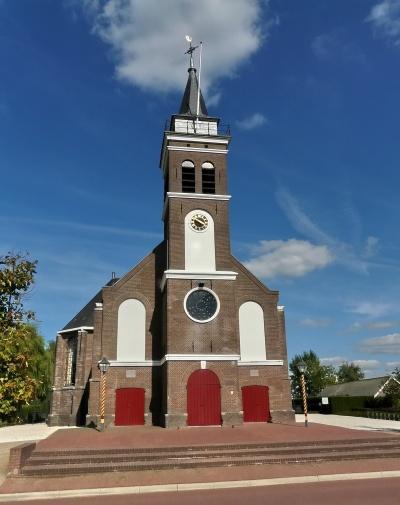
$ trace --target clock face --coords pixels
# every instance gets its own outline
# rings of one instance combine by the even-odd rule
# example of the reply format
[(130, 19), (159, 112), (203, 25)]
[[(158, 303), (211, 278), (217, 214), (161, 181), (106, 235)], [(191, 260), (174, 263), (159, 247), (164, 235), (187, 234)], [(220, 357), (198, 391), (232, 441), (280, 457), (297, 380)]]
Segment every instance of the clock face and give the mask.
[(200, 288), (193, 291), (188, 294), (185, 301), (185, 306), (187, 314), (194, 320), (200, 322), (206, 322), (212, 319), (217, 315), (219, 308), (219, 304), (215, 295), (209, 290)]
[(208, 224), (208, 220), (206, 216), (204, 214), (198, 213), (193, 215), (190, 221), (190, 227), (196, 231), (203, 231), (207, 228)]

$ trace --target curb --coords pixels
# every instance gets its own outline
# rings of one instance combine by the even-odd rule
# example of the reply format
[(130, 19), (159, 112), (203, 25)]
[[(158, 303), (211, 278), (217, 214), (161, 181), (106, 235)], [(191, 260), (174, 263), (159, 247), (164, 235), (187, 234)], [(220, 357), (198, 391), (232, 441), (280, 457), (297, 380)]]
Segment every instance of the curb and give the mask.
[(210, 482), (198, 483), (182, 483), (141, 486), (102, 488), (33, 492), (0, 494), (0, 503), (20, 502), (41, 499), (70, 498), (87, 497), (92, 496), (141, 494), (163, 492), (176, 492), (200, 490), (221, 489), (282, 485), (324, 482), (357, 480), (368, 479), (391, 478), (400, 477), (400, 471), (388, 471), (356, 473), (336, 474), (318, 475), (264, 479), (233, 481)]

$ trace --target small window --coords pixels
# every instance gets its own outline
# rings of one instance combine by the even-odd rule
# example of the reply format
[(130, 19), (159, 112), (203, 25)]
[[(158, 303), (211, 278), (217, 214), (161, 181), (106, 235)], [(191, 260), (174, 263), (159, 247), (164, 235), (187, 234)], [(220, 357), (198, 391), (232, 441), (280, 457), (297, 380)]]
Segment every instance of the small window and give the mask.
[(213, 164), (209, 162), (204, 162), (202, 165), (202, 192), (208, 194), (215, 194), (215, 169)]
[(182, 192), (195, 193), (195, 167), (193, 162), (187, 160), (182, 163)]

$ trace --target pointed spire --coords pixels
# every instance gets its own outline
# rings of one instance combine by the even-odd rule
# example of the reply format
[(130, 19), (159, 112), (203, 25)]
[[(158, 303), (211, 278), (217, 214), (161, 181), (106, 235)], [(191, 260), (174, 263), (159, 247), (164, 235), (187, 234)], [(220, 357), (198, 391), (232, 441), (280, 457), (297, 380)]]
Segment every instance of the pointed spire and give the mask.
[[(179, 112), (180, 115), (186, 115), (195, 117), (197, 111), (198, 89), (198, 81), (196, 73), (196, 70), (193, 66), (188, 69), (189, 74), (185, 90), (182, 100)], [(208, 113), (204, 100), (200, 89), (199, 117), (208, 117)]]

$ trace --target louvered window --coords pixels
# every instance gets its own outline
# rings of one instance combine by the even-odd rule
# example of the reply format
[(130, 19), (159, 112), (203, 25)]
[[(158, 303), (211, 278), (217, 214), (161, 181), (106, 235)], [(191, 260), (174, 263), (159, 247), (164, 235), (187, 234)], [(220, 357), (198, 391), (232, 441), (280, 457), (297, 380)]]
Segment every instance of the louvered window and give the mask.
[(202, 192), (208, 194), (215, 194), (215, 169), (212, 163), (208, 162), (202, 163)]
[(195, 192), (195, 167), (193, 162), (187, 160), (182, 163), (182, 192), (193, 193)]

